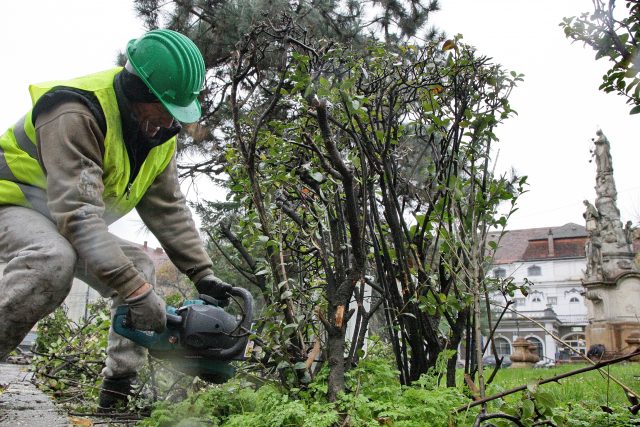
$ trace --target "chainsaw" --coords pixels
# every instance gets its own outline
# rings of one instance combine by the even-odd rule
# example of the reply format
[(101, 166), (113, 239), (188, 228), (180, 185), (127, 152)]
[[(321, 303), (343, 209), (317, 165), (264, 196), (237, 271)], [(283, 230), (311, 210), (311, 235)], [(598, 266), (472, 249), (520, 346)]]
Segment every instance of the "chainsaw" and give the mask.
[(165, 329), (160, 333), (133, 329), (130, 324), (128, 304), (117, 307), (112, 324), (115, 332), (148, 349), (151, 356), (168, 361), (178, 370), (189, 375), (196, 376), (213, 383), (224, 383), (236, 373), (230, 362), (249, 358), (254, 342), (249, 339), (253, 316), (253, 299), (251, 293), (244, 288), (234, 287), (229, 291), (230, 297), (238, 297), (242, 300), (243, 314), (239, 320), (224, 309), (219, 300), (203, 294), (199, 295), (199, 299), (185, 301), (180, 308), (166, 306), (167, 321)]

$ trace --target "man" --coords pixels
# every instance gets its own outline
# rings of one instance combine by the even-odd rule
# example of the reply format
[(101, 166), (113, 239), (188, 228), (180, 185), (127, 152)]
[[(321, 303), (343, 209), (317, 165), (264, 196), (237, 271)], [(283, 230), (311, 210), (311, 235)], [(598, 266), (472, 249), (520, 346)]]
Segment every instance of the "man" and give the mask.
[[(7, 263), (0, 285), (0, 361), (15, 348), (37, 322), (61, 304), (69, 292), (74, 275), (112, 299), (112, 308), (124, 303), (130, 304), (132, 325), (135, 329), (162, 331), (166, 321), (164, 301), (154, 293), (155, 274), (152, 262), (141, 249), (109, 233), (107, 226), (135, 207), (143, 221), (160, 242), (172, 262), (194, 282), (198, 292), (224, 299), (230, 286), (216, 278), (178, 184), (175, 155), (176, 135), (180, 129), (178, 122), (189, 123), (197, 121), (202, 116), (197, 98), (204, 82), (205, 66), (201, 54), (193, 42), (180, 33), (163, 29), (151, 31), (128, 43), (126, 66), (70, 80), (30, 85), (33, 108), (0, 138), (0, 258)], [(100, 407), (106, 409), (125, 399), (139, 370), (146, 361), (146, 350), (110, 330)]]

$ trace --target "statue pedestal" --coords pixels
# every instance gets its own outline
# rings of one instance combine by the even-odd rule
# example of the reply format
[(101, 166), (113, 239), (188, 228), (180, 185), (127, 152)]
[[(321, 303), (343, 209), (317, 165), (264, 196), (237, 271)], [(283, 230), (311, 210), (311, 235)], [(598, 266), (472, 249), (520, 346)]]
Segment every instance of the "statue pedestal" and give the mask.
[(589, 349), (592, 345), (603, 344), (609, 357), (625, 354), (633, 350), (625, 340), (635, 337), (635, 333), (640, 333), (640, 274), (635, 272), (621, 275), (615, 282), (582, 282), (586, 290), (585, 295), (588, 312), (587, 316), (589, 324), (586, 328), (586, 344)]
[(640, 323), (636, 322), (622, 322), (618, 323), (604, 322), (597, 322), (586, 327), (586, 344), (588, 348), (594, 345), (601, 344), (605, 346), (605, 350), (611, 357), (623, 355), (635, 350), (635, 347), (631, 347), (627, 342), (629, 338), (633, 339), (636, 334), (640, 333)]
[[(637, 332), (632, 332), (625, 340), (625, 341), (630, 349), (635, 352), (640, 350), (640, 331), (635, 331)], [(640, 355), (634, 357), (628, 360), (635, 362), (640, 362)]]

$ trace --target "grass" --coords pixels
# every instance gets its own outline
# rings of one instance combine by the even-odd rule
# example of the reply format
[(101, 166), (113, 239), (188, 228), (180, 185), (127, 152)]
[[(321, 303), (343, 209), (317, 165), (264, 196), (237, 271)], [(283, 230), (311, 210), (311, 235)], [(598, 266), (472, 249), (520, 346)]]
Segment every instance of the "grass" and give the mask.
[[(539, 409), (554, 423), (541, 425), (554, 425), (560, 427), (627, 427), (640, 425), (640, 414), (633, 415), (628, 409), (631, 405), (622, 388), (604, 374), (594, 370), (565, 378), (557, 382), (552, 382), (537, 386), (536, 399), (542, 399), (542, 393), (551, 397), (538, 402), (551, 410), (547, 413), (542, 405)], [(539, 381), (589, 366), (585, 364), (568, 364), (550, 368), (509, 368), (499, 370), (491, 384), (487, 386), (486, 395), (487, 397), (525, 385), (535, 385)], [(520, 391), (488, 403), (487, 410), (488, 414), (503, 413), (519, 416), (526, 426), (533, 425), (533, 406), (529, 403), (530, 409), (528, 415), (524, 415), (529, 394), (525, 391)], [(640, 395), (640, 363), (620, 363), (602, 368), (636, 393)], [(459, 426), (472, 425), (479, 410), (479, 406), (465, 413), (461, 413), (457, 420)], [(495, 419), (494, 425), (502, 427), (517, 425), (504, 419)], [(486, 381), (493, 371), (487, 367), (484, 372)]]
[[(590, 371), (563, 379), (558, 383), (550, 383), (540, 386), (547, 392), (551, 393), (558, 403), (568, 403), (581, 401), (586, 402), (593, 402), (599, 406), (616, 404), (626, 406), (630, 405), (623, 389), (617, 384), (610, 380), (603, 374), (597, 371)], [(493, 382), (487, 388), (487, 396), (522, 385), (529, 384), (564, 373), (587, 366), (583, 364), (570, 364), (538, 369), (530, 368), (515, 368), (501, 369), (497, 374)], [(623, 363), (602, 368), (637, 393), (640, 394), (640, 363)], [(486, 378), (492, 373), (487, 368), (485, 374)]]

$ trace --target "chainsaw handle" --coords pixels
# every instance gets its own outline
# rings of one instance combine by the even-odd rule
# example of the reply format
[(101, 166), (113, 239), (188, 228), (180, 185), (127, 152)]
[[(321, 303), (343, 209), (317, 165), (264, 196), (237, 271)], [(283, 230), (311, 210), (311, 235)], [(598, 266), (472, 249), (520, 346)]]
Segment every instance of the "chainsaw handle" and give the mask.
[(253, 321), (253, 296), (247, 289), (239, 287), (233, 287), (228, 293), (232, 296), (240, 297), (243, 301), (244, 305), (245, 315), (243, 321), (240, 325), (242, 327), (249, 330)]
[(182, 317), (178, 315), (169, 313), (166, 313), (167, 325), (181, 326), (182, 322)]
[[(242, 322), (235, 328), (246, 332), (250, 331), (253, 320), (253, 298), (251, 293), (246, 289), (239, 287), (233, 287), (228, 293), (232, 296), (240, 297), (243, 300), (245, 313)], [(231, 347), (220, 352), (220, 357), (223, 358), (232, 357), (243, 351), (246, 344), (246, 339), (240, 339)]]

